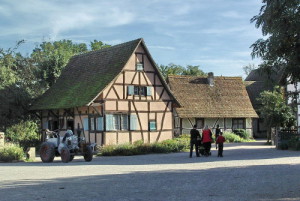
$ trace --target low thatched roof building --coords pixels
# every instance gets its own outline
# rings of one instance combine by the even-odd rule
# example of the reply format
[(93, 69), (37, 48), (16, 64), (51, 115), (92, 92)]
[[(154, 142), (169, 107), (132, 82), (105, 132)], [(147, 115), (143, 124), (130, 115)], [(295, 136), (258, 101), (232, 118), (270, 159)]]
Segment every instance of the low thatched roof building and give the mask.
[(236, 129), (238, 128), (252, 130), (251, 119), (258, 117), (251, 103), (243, 81), (241, 77), (232, 77), (216, 76), (215, 78), (211, 72), (208, 77), (198, 76), (176, 76), (178, 75), (169, 76), (168, 81), (170, 88), (177, 100), (181, 103), (182, 107), (175, 109), (178, 120), (177, 125), (181, 133), (186, 129), (190, 129), (193, 124), (197, 124), (198, 128), (202, 128), (205, 124), (213, 128), (218, 124), (224, 129)]

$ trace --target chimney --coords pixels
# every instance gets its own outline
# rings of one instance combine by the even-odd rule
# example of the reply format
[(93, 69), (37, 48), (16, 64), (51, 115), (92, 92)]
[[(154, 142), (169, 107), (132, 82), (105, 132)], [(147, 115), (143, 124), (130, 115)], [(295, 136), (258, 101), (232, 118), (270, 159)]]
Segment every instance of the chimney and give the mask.
[(207, 77), (208, 81), (208, 82), (210, 86), (214, 86), (214, 76), (213, 72), (209, 72), (208, 75), (208, 79)]

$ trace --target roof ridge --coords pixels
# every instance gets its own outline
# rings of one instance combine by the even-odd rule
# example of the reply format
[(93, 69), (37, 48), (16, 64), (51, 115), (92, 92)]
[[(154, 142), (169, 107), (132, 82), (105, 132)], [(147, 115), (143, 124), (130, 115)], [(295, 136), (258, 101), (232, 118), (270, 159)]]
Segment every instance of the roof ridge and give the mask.
[[(203, 76), (187, 75), (168, 75), (169, 79), (170, 77), (177, 78), (206, 78), (209, 76)], [(224, 76), (220, 75), (222, 76), (215, 76), (213, 77), (218, 78), (233, 79), (240, 79), (243, 77), (241, 76)]]
[(126, 42), (125, 42), (118, 44), (105, 48), (97, 50), (93, 50), (86, 52), (78, 54), (73, 56), (72, 59), (75, 58), (96, 54), (100, 52), (111, 51), (112, 49), (116, 49), (120, 47), (121, 46), (125, 46), (131, 43), (143, 40), (143, 38), (140, 38), (133, 40)]

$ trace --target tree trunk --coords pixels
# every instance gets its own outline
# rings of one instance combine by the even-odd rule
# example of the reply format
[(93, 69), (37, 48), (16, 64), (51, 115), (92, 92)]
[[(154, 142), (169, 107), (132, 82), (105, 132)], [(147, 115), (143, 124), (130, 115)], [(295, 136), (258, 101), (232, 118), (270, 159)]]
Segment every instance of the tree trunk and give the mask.
[(271, 138), (271, 134), (272, 124), (272, 119), (268, 126), (267, 133), (267, 143), (269, 143)]

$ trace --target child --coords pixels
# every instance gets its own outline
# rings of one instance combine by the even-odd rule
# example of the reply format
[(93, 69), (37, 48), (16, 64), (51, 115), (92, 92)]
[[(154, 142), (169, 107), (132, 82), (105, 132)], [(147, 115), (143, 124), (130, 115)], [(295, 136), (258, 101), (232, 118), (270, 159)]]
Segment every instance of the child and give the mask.
[(225, 138), (222, 136), (223, 134), (221, 131), (220, 134), (216, 140), (216, 144), (218, 145), (218, 157), (223, 157), (223, 145), (225, 141)]

